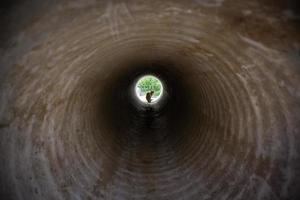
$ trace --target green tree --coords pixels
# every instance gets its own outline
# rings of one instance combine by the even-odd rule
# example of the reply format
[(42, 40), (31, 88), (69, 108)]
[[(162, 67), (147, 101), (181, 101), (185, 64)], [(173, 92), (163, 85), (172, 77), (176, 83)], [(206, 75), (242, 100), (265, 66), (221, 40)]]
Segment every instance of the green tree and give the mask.
[(161, 83), (158, 79), (153, 76), (144, 76), (138, 83), (138, 87), (141, 91), (142, 93), (146, 93), (150, 91), (154, 91), (154, 96), (158, 96), (161, 92)]

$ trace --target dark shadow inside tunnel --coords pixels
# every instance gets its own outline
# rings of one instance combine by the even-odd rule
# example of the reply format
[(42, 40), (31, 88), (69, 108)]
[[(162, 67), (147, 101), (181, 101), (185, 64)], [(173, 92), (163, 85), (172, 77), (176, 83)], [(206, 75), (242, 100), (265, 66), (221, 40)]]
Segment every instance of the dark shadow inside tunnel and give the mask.
[[(132, 64), (132, 63), (125, 67), (126, 71), (111, 72), (116, 73), (106, 84), (105, 89), (101, 89), (101, 103), (98, 104), (97, 113), (99, 121), (99, 126), (107, 125), (109, 130), (112, 130), (111, 135), (106, 137), (113, 137), (113, 145), (118, 145), (119, 153), (125, 151), (132, 155), (136, 154), (136, 159), (132, 162), (141, 162), (142, 164), (155, 163), (169, 149), (176, 149), (176, 143), (181, 142), (182, 138), (188, 137), (189, 122), (193, 118), (199, 117), (193, 110), (193, 106), (195, 102), (192, 102), (193, 90), (185, 81), (177, 67), (174, 63), (162, 61), (145, 61)], [(138, 78), (145, 74), (152, 74), (159, 78), (164, 84), (164, 96), (157, 104), (151, 105), (145, 105), (140, 103), (136, 98), (134, 92), (135, 83)]]

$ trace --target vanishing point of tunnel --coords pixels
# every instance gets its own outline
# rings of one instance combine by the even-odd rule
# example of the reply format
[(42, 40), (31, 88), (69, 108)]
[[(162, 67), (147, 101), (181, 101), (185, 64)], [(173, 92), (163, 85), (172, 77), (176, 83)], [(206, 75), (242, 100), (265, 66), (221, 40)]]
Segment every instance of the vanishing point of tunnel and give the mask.
[[(299, 1), (295, 0), (86, 0), (2, 0), (0, 7), (0, 200), (209, 200), (300, 200), (300, 16)], [(149, 87), (148, 82), (136, 89), (137, 81), (145, 75), (153, 75), (162, 85)], [(155, 101), (160, 89), (164, 89), (159, 99)], [(136, 97), (138, 93), (144, 101)]]

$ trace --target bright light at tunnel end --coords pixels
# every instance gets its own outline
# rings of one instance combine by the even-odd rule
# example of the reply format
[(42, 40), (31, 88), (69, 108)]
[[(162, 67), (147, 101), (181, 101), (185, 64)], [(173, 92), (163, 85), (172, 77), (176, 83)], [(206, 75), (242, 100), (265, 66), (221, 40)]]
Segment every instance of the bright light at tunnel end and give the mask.
[(164, 91), (163, 85), (160, 79), (157, 77), (153, 75), (147, 74), (149, 75), (145, 75), (139, 78), (135, 85), (135, 97), (142, 103), (148, 105), (154, 104), (158, 103), (161, 99), (163, 95)]

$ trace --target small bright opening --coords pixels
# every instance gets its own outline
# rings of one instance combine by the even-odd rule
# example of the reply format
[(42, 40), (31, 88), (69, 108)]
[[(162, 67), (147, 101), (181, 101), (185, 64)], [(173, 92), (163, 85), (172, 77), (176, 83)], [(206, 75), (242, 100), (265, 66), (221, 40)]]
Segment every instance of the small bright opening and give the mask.
[(141, 77), (137, 82), (135, 87), (135, 91), (136, 95), (140, 101), (146, 104), (150, 104), (157, 103), (162, 96), (163, 92), (163, 86), (160, 80), (156, 77), (152, 75), (148, 75)]

